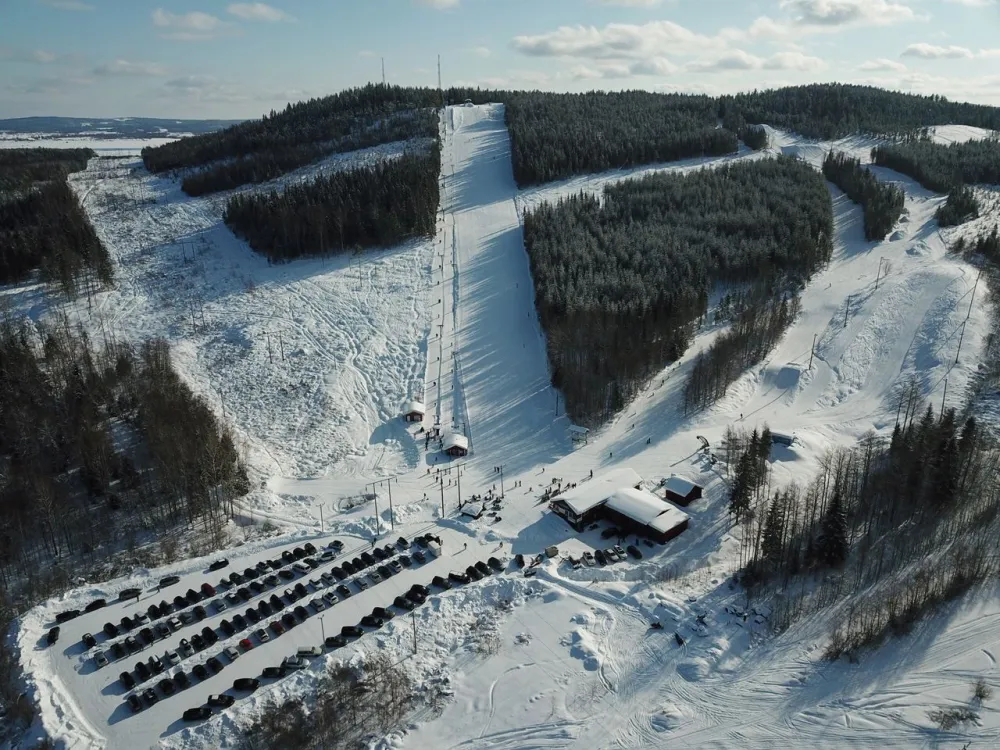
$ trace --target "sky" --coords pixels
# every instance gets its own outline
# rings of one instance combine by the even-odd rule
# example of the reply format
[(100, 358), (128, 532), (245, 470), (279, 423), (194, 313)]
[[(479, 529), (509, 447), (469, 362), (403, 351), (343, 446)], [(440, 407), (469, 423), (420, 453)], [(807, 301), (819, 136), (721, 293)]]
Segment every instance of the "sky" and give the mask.
[(205, 0), (0, 0), (0, 117), (55, 115), (86, 117), (128, 116), (238, 119), (255, 117), (284, 105), (382, 79), (382, 60), (390, 84), (437, 86), (437, 55), (441, 55), (442, 84), (567, 91), (638, 89), (716, 94), (821, 81), (868, 83), (894, 89), (1000, 105), (1000, 0), (274, 0), (270, 3)]

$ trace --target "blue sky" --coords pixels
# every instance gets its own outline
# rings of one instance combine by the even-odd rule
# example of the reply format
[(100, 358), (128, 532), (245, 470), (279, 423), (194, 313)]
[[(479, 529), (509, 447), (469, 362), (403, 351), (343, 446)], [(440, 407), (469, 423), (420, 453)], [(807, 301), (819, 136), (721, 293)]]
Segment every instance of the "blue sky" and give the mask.
[(1000, 105), (1000, 0), (467, 0), (276, 0), (266, 3), (207, 0), (0, 0), (0, 118), (33, 115), (244, 118), (380, 78), (383, 55), (389, 82), (436, 86), (436, 55), (441, 54), (444, 86), (459, 84), (572, 91), (629, 88), (717, 93), (817, 81), (861, 82)]

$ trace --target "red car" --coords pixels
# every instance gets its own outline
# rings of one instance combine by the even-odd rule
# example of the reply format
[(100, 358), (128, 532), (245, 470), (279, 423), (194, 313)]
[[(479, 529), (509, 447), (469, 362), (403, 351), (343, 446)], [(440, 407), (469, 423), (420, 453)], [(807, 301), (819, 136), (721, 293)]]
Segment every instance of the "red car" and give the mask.
[(216, 589), (209, 583), (206, 582), (201, 585), (201, 592), (207, 597), (216, 595)]
[(280, 635), (284, 633), (285, 629), (280, 621), (277, 620), (270, 623), (269, 627), (275, 635)]
[(239, 643), (240, 647), (246, 651), (252, 650), (253, 646), (249, 639), (242, 639)]

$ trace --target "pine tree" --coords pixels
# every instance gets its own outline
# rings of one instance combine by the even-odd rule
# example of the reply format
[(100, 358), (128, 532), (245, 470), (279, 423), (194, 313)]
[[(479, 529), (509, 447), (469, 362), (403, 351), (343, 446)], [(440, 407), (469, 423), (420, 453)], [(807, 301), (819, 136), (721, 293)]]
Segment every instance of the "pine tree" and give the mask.
[(820, 563), (828, 567), (838, 567), (846, 561), (848, 550), (847, 527), (846, 516), (839, 491), (835, 494), (823, 518), (817, 548), (817, 552)]
[(765, 522), (762, 545), (762, 557), (768, 569), (774, 569), (778, 567), (782, 559), (785, 521), (785, 514), (780, 494), (776, 493), (770, 505)]

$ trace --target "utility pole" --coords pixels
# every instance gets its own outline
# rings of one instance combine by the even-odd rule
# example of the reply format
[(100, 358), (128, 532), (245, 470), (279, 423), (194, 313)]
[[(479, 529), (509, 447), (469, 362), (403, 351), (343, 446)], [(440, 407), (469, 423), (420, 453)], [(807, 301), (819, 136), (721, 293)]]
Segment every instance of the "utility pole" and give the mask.
[(387, 85), (386, 84), (385, 67), (384, 59), (384, 55), (381, 59), (382, 79), (383, 86)]
[(959, 341), (958, 344), (958, 348), (956, 353), (955, 364), (958, 364), (965, 331), (968, 318), (963, 322)]
[(273, 357), (269, 333), (266, 333), (267, 346), (270, 364), (274, 365), (273, 364)]
[(465, 464), (456, 466), (457, 473), (458, 497), (458, 504), (460, 510), (462, 506), (462, 498), (460, 485), (461, 471), (464, 465)]
[(443, 481), (439, 481), (440, 490), (441, 496), (441, 517), (444, 518), (445, 514), (444, 492), (444, 488)]
[(278, 334), (280, 353), (281, 351), (281, 357), (282, 361), (285, 361), (285, 357), (283, 349), (283, 343), (281, 334), (280, 333)]
[(441, 96), (441, 101), (443, 107), (445, 103), (444, 100), (443, 91), (441, 69), (441, 60), (440, 53), (437, 57), (437, 62), (438, 84), (439, 92)]
[(375, 523), (374, 538), (377, 539), (378, 537), (379, 525), (379, 518), (377, 502), (377, 492), (375, 484), (376, 483), (372, 483), (373, 489), (373, 493), (375, 513)]
[(945, 409), (945, 401), (947, 392), (948, 382), (948, 376), (946, 375), (944, 382), (944, 392), (942, 397), (942, 401), (941, 414), (943, 416)]
[(846, 329), (848, 322), (848, 316), (850, 305), (851, 300), (854, 295), (848, 295), (847, 302), (845, 308), (845, 313), (844, 326)]
[(320, 617), (321, 626), (321, 630), (322, 638), (324, 642), (324, 646), (326, 641), (325, 632), (325, 620), (324, 622), (325, 615), (324, 615)]
[(876, 292), (878, 289), (881, 272), (882, 265), (885, 257), (880, 257), (879, 264), (876, 281), (875, 288)]
[(809, 370), (811, 371), (812, 367), (814, 353), (818, 334), (814, 334), (812, 346), (810, 354)]
[(966, 320), (970, 318), (976, 291), (981, 275), (982, 271), (982, 267), (980, 267), (974, 287), (971, 296), (969, 309)]
[(392, 477), (386, 481), (388, 489), (389, 500), (390, 514), (390, 522), (391, 530), (395, 531), (394, 530), (394, 514), (391, 495), (391, 485)]
[(418, 653), (417, 652), (417, 644), (416, 623), (415, 612), (411, 611), (412, 624), (413, 632), (413, 644), (414, 654)]
[(503, 466), (502, 464), (495, 467), (495, 473), (499, 473), (501, 482), (501, 499), (503, 499), (505, 495), (504, 491), (503, 474)]

